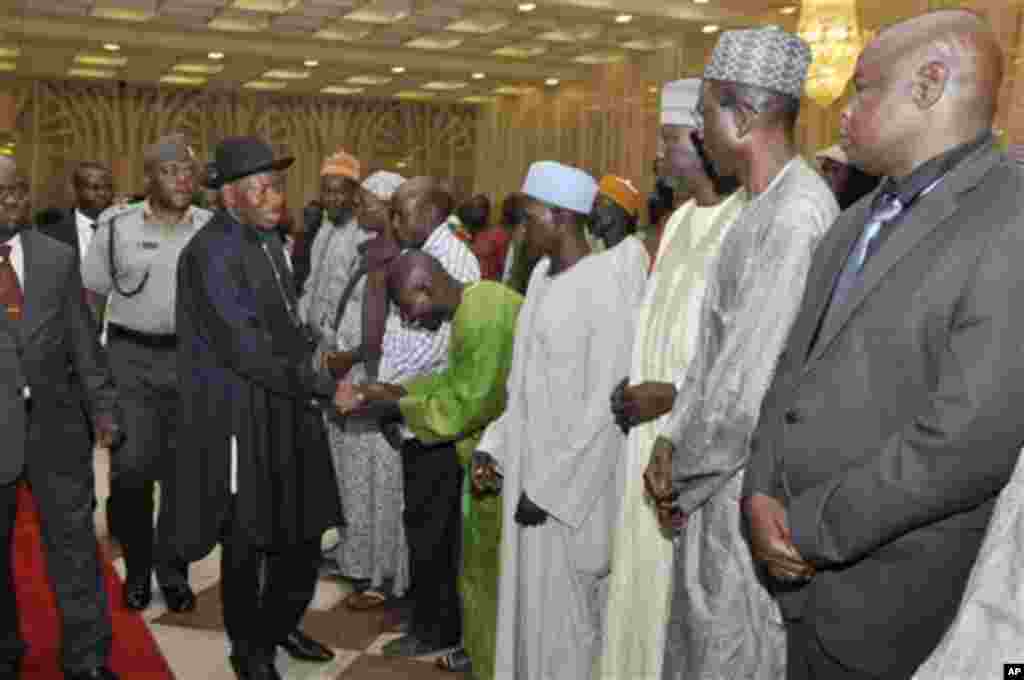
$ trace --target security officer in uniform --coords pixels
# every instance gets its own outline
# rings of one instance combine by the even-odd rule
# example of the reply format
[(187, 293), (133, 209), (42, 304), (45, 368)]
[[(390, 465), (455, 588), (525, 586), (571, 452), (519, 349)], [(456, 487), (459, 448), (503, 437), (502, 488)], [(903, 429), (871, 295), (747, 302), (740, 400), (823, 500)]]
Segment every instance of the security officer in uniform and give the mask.
[(179, 402), (175, 324), (176, 277), (179, 254), (192, 237), (212, 216), (211, 212), (192, 205), (197, 167), (192, 152), (181, 133), (165, 136), (144, 151), (147, 200), (105, 211), (83, 263), (84, 286), (109, 299), (107, 315), (107, 349), (111, 367), (120, 391), (125, 430), (132, 433), (111, 461), (111, 501), (108, 520), (123, 549), (127, 573), (123, 599), (129, 609), (144, 610), (151, 601), (151, 575), (154, 569), (169, 610), (179, 613), (195, 608), (195, 596), (188, 583), (188, 563), (171, 555), (159, 530), (154, 541), (154, 482), (163, 478), (176, 453)]

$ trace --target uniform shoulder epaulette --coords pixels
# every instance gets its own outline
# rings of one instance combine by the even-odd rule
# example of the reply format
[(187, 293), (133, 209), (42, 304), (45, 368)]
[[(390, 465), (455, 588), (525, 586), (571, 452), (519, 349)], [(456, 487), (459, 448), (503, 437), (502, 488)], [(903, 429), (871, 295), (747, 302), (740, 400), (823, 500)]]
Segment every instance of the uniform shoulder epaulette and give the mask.
[(97, 219), (97, 224), (101, 225), (107, 223), (113, 218), (122, 216), (132, 212), (141, 211), (144, 207), (144, 202), (135, 202), (116, 205), (109, 207), (100, 214)]

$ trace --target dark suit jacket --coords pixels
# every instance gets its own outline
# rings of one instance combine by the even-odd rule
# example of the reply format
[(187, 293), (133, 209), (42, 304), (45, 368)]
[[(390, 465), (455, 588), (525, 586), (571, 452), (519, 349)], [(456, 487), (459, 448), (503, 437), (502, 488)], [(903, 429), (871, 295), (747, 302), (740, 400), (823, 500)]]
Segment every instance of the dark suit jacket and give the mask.
[(876, 255), (867, 264), (860, 284), (822, 330), (813, 351), (809, 345), (830, 297), (833, 284), (866, 221), (871, 195), (843, 214), (816, 252), (802, 305), (762, 407), (744, 493), (760, 492), (784, 499), (797, 550), (820, 570), (808, 586), (778, 595), (786, 617), (810, 621), (826, 649), (846, 665), (907, 678), (935, 646), (954, 615), (998, 493), (1009, 478), (1024, 438), (1024, 313), (1024, 174), (990, 143), (969, 156), (905, 215)]
[(85, 253), (79, 253), (79, 249), (77, 223), (74, 209), (64, 212), (63, 218), (59, 222), (43, 223), (37, 224), (37, 230), (46, 235), (54, 239), (62, 242), (71, 247), (81, 260)]
[[(116, 394), (104, 353), (98, 342), (95, 324), (84, 301), (79, 262), (74, 252), (69, 247), (30, 229), (21, 233), (24, 258), (24, 309), (21, 321), (11, 322), (4, 313), (0, 318), (0, 436), (3, 442), (0, 458), (0, 484), (9, 484), (20, 475), (27, 457), (35, 464), (43, 464), (58, 472), (72, 472), (83, 463), (90, 464), (92, 453), (88, 423), (82, 418), (83, 394), (90, 415), (114, 414)], [(26, 383), (30, 387), (33, 405), (31, 421), (26, 432), (24, 399), (21, 390)]]

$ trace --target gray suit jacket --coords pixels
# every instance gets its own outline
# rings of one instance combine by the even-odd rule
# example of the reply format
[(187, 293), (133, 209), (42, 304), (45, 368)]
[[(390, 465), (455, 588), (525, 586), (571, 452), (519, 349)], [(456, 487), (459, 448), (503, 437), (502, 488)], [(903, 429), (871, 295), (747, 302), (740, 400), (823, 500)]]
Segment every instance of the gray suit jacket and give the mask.
[(1024, 438), (1024, 315), (1016, 306), (1024, 303), (1024, 174), (989, 143), (969, 156), (906, 214), (877, 254), (866, 265), (862, 281), (810, 345), (835, 280), (866, 221), (873, 195), (843, 213), (815, 254), (802, 305), (762, 407), (745, 484), (745, 495), (758, 492), (784, 499), (797, 550), (820, 570), (808, 586), (777, 594), (786, 617), (811, 622), (825, 648), (843, 663), (875, 673), (907, 678), (935, 646), (954, 615), (998, 493), (1009, 478)]
[[(102, 413), (114, 414), (116, 393), (103, 350), (98, 342), (95, 323), (85, 303), (77, 254), (68, 246), (28, 228), (21, 233), (24, 259), (24, 279), (22, 283), (25, 299), (22, 320), (10, 322), (5, 314), (0, 315), (0, 438), (3, 444), (0, 460), (0, 484), (9, 484), (20, 475), (28, 455), (34, 465), (42, 464), (57, 472), (73, 472), (92, 459), (89, 426), (82, 414), (83, 394), (87, 411), (94, 417)], [(33, 406), (31, 422), (27, 423), (22, 387), (27, 384), (31, 391)]]

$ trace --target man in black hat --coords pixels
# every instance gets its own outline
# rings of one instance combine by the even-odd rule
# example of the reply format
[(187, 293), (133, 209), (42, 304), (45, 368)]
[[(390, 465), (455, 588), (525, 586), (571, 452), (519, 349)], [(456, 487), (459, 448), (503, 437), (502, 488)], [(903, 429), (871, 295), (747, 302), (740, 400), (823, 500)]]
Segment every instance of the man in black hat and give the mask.
[(292, 276), (276, 226), (281, 220), (284, 203), (284, 171), (294, 159), (275, 159), (269, 146), (258, 138), (226, 138), (217, 148), (207, 183), (220, 190), (224, 207), (191, 241), (180, 256), (176, 309), (183, 417), (183, 440), (168, 493), (169, 537), (181, 557), (197, 560), (221, 542), (223, 619), (231, 645), (231, 663), (239, 678), (280, 679), (273, 663), (276, 645), (296, 656), (327, 661), (332, 653), (296, 629), (315, 591), (322, 532), (342, 522), (338, 488), (323, 427), (321, 404), (330, 408), (336, 385), (317, 376), (312, 338), (299, 321)]

